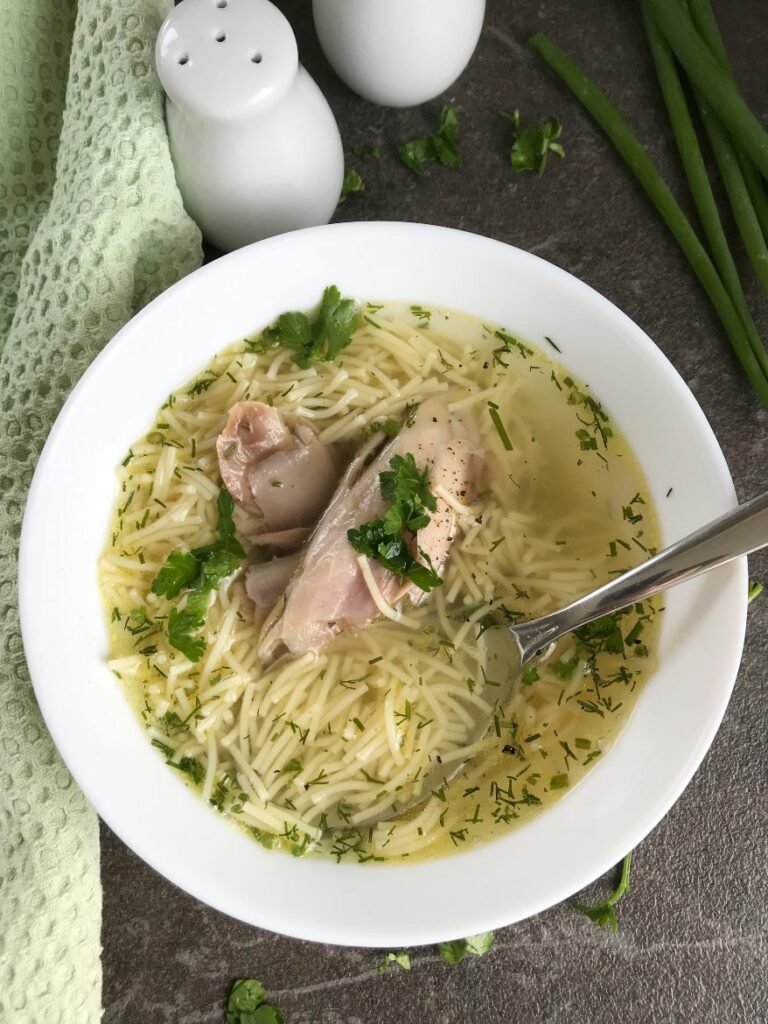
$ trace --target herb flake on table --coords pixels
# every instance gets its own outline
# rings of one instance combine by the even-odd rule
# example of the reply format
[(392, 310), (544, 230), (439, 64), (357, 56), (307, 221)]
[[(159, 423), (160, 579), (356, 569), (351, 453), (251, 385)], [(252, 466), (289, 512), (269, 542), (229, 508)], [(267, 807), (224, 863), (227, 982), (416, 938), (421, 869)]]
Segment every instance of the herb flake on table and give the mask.
[(411, 140), (400, 145), (398, 151), (401, 161), (416, 175), (422, 175), (425, 163), (437, 163), (443, 166), (458, 168), (461, 164), (461, 157), (458, 144), (459, 124), (456, 110), (453, 106), (447, 105), (442, 108), (437, 131), (425, 137)]
[(359, 172), (354, 168), (350, 168), (345, 171), (342, 188), (340, 202), (342, 202), (351, 194), (365, 191), (365, 184)]
[(429, 513), (437, 510), (436, 499), (429, 489), (429, 468), (419, 471), (412, 452), (403, 456), (397, 454), (389, 461), (390, 469), (379, 474), (382, 497), (391, 503), (382, 518), (370, 521), (348, 531), (347, 537), (354, 550), (376, 561), (402, 580), (408, 579), (422, 590), (427, 592), (443, 584), (425, 552), (419, 551), (427, 564), (417, 561), (411, 550), (412, 540), (430, 521)]
[(411, 962), (409, 952), (402, 950), (395, 952), (388, 952), (379, 967), (379, 971), (383, 972), (393, 965), (399, 966), (403, 970), (408, 972), (411, 968)]
[(234, 982), (230, 991), (225, 1012), (225, 1019), (228, 1024), (283, 1024), (284, 1020), (283, 1016), (279, 1010), (266, 1002), (267, 993), (263, 985), (255, 979), (240, 979)]
[(440, 955), (444, 961), (452, 965), (460, 964), (467, 956), (481, 956), (489, 952), (493, 945), (494, 939), (494, 932), (487, 932), (464, 938), (440, 943), (438, 947)]
[(368, 159), (379, 160), (381, 156), (381, 148), (376, 145), (364, 144), (355, 147), (353, 150), (354, 155), (360, 159)]
[(557, 117), (551, 116), (538, 123), (522, 125), (519, 110), (510, 111), (499, 112), (502, 118), (513, 126), (513, 140), (509, 156), (510, 165), (516, 172), (533, 171), (542, 176), (552, 152), (562, 159), (566, 155), (559, 140), (562, 134), (562, 127)]
[(630, 875), (632, 860), (632, 853), (628, 853), (622, 862), (620, 879), (614, 891), (607, 899), (600, 903), (592, 906), (588, 906), (580, 903), (575, 904), (577, 910), (589, 918), (600, 927), (610, 927), (612, 931), (616, 932), (618, 925), (615, 910), (616, 905), (630, 890)]
[(749, 604), (762, 594), (765, 588), (763, 584), (758, 581), (750, 581), (748, 588), (748, 604)]

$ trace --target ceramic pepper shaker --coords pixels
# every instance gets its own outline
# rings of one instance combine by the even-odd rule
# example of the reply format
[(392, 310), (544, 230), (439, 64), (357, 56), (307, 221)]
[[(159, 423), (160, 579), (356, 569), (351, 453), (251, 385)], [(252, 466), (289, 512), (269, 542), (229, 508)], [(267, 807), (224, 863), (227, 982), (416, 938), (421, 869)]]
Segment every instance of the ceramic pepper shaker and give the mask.
[(325, 55), (341, 79), (362, 97), (385, 106), (402, 107), (416, 105), (430, 100), (448, 88), (461, 74), (473, 54), (481, 32), (485, 10), (485, 0), (313, 0), (313, 14), (316, 30)]
[(226, 251), (285, 231), (329, 222), (339, 199), (344, 175), (343, 149), (335, 119), (321, 91), (299, 62), (295, 36), (285, 16), (267, 0), (185, 0), (173, 9), (160, 29), (156, 49), (156, 65), (167, 99), (167, 127), (176, 176), (186, 208), (200, 226), (206, 239)]

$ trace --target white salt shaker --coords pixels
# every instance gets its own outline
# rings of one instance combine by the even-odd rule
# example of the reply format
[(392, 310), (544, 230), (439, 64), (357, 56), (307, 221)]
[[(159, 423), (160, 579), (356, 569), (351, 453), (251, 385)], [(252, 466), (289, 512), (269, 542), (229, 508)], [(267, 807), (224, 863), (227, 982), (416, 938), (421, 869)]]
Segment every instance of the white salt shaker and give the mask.
[(476, 47), (482, 27), (486, 0), (313, 0), (313, 14), (316, 30), (324, 53), (338, 75), (348, 86), (364, 98), (385, 106), (402, 107), (416, 105), (432, 99), (453, 84), (467, 65)]
[(329, 222), (338, 202), (344, 177), (343, 149), (335, 119), (321, 91), (299, 62), (296, 40), (287, 19), (269, 0), (185, 0), (173, 9), (161, 27), (156, 46), (156, 65), (167, 99), (167, 127), (176, 176), (186, 208), (199, 225), (206, 239), (226, 251), (289, 230)]

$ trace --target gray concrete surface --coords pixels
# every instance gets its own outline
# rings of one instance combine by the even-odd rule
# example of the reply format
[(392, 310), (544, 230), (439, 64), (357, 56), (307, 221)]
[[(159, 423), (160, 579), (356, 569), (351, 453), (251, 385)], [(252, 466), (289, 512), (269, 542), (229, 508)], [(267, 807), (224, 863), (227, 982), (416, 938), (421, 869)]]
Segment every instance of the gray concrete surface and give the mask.
[[(750, 610), (746, 652), (733, 699), (713, 747), (680, 801), (637, 851), (631, 893), (619, 907), (620, 932), (601, 931), (567, 904), (498, 933), (493, 953), (451, 969), (430, 949), (414, 950), (412, 971), (379, 974), (380, 952), (311, 945), (252, 929), (207, 908), (160, 878), (103, 828), (105, 1024), (221, 1022), (227, 987), (235, 977), (254, 976), (264, 981), (289, 1024), (435, 1024), (512, 1021), (557, 1024), (757, 1024), (768, 1021), (767, 874), (768, 598), (765, 594)], [(679, 194), (683, 183), (649, 58), (637, 5), (627, 0), (491, 0), (481, 42), (469, 69), (447, 95), (461, 111), (463, 167), (459, 172), (435, 167), (418, 180), (396, 161), (395, 144), (433, 129), (442, 100), (408, 111), (378, 109), (352, 95), (330, 72), (314, 39), (308, 0), (284, 0), (279, 4), (297, 29), (303, 59), (334, 107), (348, 151), (361, 144), (379, 144), (385, 154), (379, 162), (353, 160), (365, 178), (367, 191), (341, 205), (337, 219), (398, 219), (431, 222), (479, 232), (531, 250), (586, 280), (634, 318), (668, 355), (696, 395), (722, 444), (742, 499), (766, 487), (766, 416), (731, 356), (724, 336), (698, 284), (645, 198), (592, 122), (523, 44), (533, 30), (545, 30), (590, 71), (624, 112)], [(768, 15), (764, 0), (722, 0), (714, 4), (744, 91), (764, 124), (768, 122), (768, 86), (765, 73)], [(555, 161), (542, 178), (513, 175), (504, 162), (505, 128), (493, 111), (518, 106), (528, 118), (556, 113), (564, 124), (565, 161)], [(752, 287), (760, 328), (768, 336), (768, 307)], [(751, 575), (768, 581), (768, 558), (754, 557)], [(584, 897), (608, 893), (608, 877), (592, 885)]]

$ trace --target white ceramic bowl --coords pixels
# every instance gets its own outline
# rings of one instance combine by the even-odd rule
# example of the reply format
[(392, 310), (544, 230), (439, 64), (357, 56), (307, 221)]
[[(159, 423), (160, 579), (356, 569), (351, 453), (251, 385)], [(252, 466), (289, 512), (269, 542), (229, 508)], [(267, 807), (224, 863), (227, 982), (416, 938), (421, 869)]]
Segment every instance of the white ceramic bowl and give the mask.
[(132, 441), (145, 432), (166, 395), (205, 365), (217, 350), (268, 323), (282, 310), (311, 307), (329, 282), (359, 299), (398, 299), (459, 309), (495, 321), (541, 345), (545, 334), (557, 339), (564, 363), (590, 384), (631, 441), (648, 477), (667, 543), (734, 505), (734, 489), (720, 449), (698, 405), (672, 366), (644, 333), (612, 304), (578, 280), (534, 256), (488, 239), (441, 228), (408, 224), (363, 223), (314, 228), (267, 240), (229, 255), (189, 276), (149, 305), (115, 337), (77, 385), (47, 441), (30, 492), (21, 542), (20, 596), (24, 642), (36, 693), (52, 736), (79, 785), (104, 820), (135, 852), (170, 880), (205, 902), (247, 922), (293, 936), (335, 943), (390, 947), (422, 944), (492, 929), (534, 914), (572, 894), (611, 867), (650, 831), (681, 793), (713, 740), (734, 683), (742, 647), (746, 609), (746, 562), (735, 563), (669, 592), (662, 630), (660, 667), (642, 695), (634, 716), (605, 760), (567, 797), (527, 825), (490, 844), (442, 860), (393, 866), (348, 864), (267, 852), (204, 805), (153, 750), (106, 664), (107, 639), (96, 571), (116, 490), (114, 469)]

